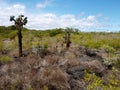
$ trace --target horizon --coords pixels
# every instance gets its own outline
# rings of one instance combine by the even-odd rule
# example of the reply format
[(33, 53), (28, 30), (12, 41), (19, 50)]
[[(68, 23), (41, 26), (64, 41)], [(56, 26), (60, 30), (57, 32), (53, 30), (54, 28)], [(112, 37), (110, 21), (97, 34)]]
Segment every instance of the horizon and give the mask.
[(9, 21), (10, 16), (15, 16), (15, 18), (22, 14), (26, 17), (28, 17), (28, 22), (26, 26), (24, 26), (25, 28), (37, 30), (42, 30), (60, 28), (67, 28), (65, 27), (76, 28), (80, 30), (80, 31), (87, 32), (119, 32), (120, 30), (120, 24), (119, 20), (120, 16), (119, 8), (120, 4), (120, 1), (116, 0), (117, 1), (109, 0), (104, 1), (102, 0), (101, 1), (95, 0), (90, 0), (92, 1), (86, 0), (81, 0), (77, 1), (69, 0), (32, 0), (28, 1), (22, 0), (0, 0), (0, 11), (1, 9), (0, 18), (0, 26), (9, 26), (14, 24), (14, 23)]

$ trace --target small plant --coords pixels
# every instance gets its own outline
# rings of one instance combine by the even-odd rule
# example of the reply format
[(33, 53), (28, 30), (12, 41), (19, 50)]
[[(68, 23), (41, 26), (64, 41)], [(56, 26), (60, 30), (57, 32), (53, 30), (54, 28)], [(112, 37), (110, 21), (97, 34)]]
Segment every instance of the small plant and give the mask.
[(70, 32), (69, 31), (65, 31), (65, 36), (63, 37), (64, 39), (64, 43), (66, 44), (66, 48), (69, 48), (71, 43), (70, 38)]
[(3, 44), (1, 40), (0, 41), (1, 41), (0, 46), (0, 52), (2, 52), (3, 48)]
[(28, 90), (34, 90), (31, 86)]
[(46, 86), (44, 86), (44, 90), (48, 90), (48, 87)]
[(112, 74), (110, 77), (109, 81), (110, 85), (108, 86), (112, 85), (114, 87), (118, 86), (118, 81), (115, 76), (115, 75)]
[(17, 35), (16, 31), (11, 32), (9, 35), (8, 35), (11, 40), (14, 40)]
[(115, 49), (112, 47), (108, 45), (103, 45), (102, 48), (106, 50), (104, 51), (111, 53), (115, 52)]
[(93, 72), (93, 74), (90, 74), (86, 71), (85, 70), (86, 75), (84, 79), (87, 84), (87, 90), (95, 90), (100, 87), (102, 86), (102, 79), (101, 78), (96, 76)]
[(91, 74), (86, 71), (85, 70), (86, 75), (84, 79), (86, 83), (87, 87), (86, 86), (86, 90), (119, 90), (118, 81), (115, 76), (115, 75), (112, 74), (110, 77), (108, 82), (107, 85), (104, 85), (102, 80), (103, 79), (97, 76), (93, 73), (94, 74)]
[(9, 61), (13, 61), (11, 60), (13, 59), (8, 56), (1, 56), (0, 58), (0, 62), (5, 64), (6, 63), (11, 62)]
[[(117, 59), (114, 64), (114, 66), (120, 69), (120, 59)], [(120, 58), (120, 57), (119, 56), (119, 58)]]

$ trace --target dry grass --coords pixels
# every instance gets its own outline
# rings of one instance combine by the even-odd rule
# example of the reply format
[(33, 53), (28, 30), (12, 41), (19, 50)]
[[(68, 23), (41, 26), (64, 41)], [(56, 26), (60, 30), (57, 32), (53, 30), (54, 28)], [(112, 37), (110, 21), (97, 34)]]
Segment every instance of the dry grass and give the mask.
[(86, 62), (88, 61), (84, 62), (81, 62), (81, 66), (82, 64), (89, 72), (94, 73), (100, 73), (104, 71), (105, 69), (101, 62), (97, 60), (93, 60), (93, 61), (88, 62), (90, 61)]
[(76, 66), (80, 65), (80, 61), (79, 61), (75, 59), (71, 59), (67, 60), (67, 61), (64, 66), (65, 68), (66, 69)]
[[(91, 60), (94, 58), (86, 56), (85, 53), (81, 53), (81, 52), (78, 47), (71, 47), (67, 50), (63, 50), (62, 53), (57, 51), (50, 51), (53, 49), (47, 50), (48, 54), (45, 55), (44, 58), (43, 58), (36, 54), (29, 53), (27, 56), (19, 58), (15, 57), (14, 56), (15, 61), (10, 63), (8, 63), (0, 67), (0, 90), (29, 90), (30, 88), (34, 90), (45, 90), (46, 87), (48, 90), (81, 90), (84, 86), (85, 85), (84, 80), (80, 79), (81, 78), (77, 79), (73, 78), (67, 71), (68, 69), (73, 67), (80, 66), (85, 67), (85, 70), (92, 73), (105, 73), (105, 69), (103, 63), (97, 60)], [(85, 58), (90, 58), (91, 61), (78, 61), (82, 58), (84, 58), (83, 56), (87, 57)], [(16, 56), (15, 52), (12, 52), (11, 56), (15, 55)], [(83, 70), (82, 72), (84, 72)], [(78, 72), (77, 74), (79, 74)]]
[[(53, 90), (49, 88), (55, 87), (54, 88), (56, 89), (54, 90), (68, 90), (70, 87), (68, 82), (68, 78), (66, 73), (62, 71), (59, 67), (54, 66), (52, 67), (51, 65), (51, 67), (43, 69), (41, 72), (41, 75), (40, 73), (35, 77), (33, 82), (35, 82), (35, 83), (32, 83), (33, 85), (32, 86), (35, 88), (35, 90), (37, 90), (37, 88), (44, 88), (42, 87), (47, 86), (50, 90)], [(34, 86), (35, 84), (36, 82), (36, 84), (36, 86)]]
[(45, 59), (48, 64), (49, 62), (49, 65), (58, 65), (58, 64), (60, 57), (56, 55), (57, 56), (50, 55), (48, 56), (46, 56)]

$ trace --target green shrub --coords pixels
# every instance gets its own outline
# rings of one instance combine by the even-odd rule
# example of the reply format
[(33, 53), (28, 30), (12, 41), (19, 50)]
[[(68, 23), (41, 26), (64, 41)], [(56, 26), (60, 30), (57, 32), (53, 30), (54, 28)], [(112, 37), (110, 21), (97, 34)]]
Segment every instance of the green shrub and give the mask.
[(115, 61), (114, 66), (120, 69), (120, 57)]
[(49, 87), (45, 85), (44, 88), (44, 90), (50, 90), (47, 88)]
[(13, 59), (8, 56), (1, 56), (0, 58), (0, 62), (5, 63), (9, 63), (7, 62), (13, 61), (11, 60)]
[(3, 44), (1, 40), (0, 43), (0, 53), (3, 49)]
[(116, 87), (118, 86), (118, 81), (115, 76), (115, 75), (112, 74), (110, 77), (109, 82), (109, 86), (113, 85), (111, 86)]
[(100, 48), (102, 48), (106, 51), (112, 53), (116, 52), (114, 51), (116, 50), (112, 47), (108, 45), (102, 45), (102, 47)]
[(31, 86), (28, 90), (34, 90)]
[(106, 85), (103, 84), (102, 80), (103, 79), (97, 76), (93, 73), (94, 74), (91, 74), (86, 71), (85, 70), (86, 75), (84, 79), (87, 84), (88, 84), (86, 88), (86, 90), (119, 90), (118, 81), (116, 77), (114, 77), (116, 76), (112, 74), (109, 79), (108, 82), (108, 84)]
[(10, 39), (14, 39), (17, 35), (17, 31), (14, 31), (12, 32), (8, 35)]
[(62, 33), (62, 29), (56, 29), (48, 31), (50, 37), (52, 37)]
[(102, 87), (102, 79), (101, 78), (96, 76), (94, 73), (92, 74), (87, 73), (87, 71), (85, 71), (86, 75), (84, 79), (86, 83), (89, 83), (87, 87), (87, 90), (96, 90), (97, 88)]

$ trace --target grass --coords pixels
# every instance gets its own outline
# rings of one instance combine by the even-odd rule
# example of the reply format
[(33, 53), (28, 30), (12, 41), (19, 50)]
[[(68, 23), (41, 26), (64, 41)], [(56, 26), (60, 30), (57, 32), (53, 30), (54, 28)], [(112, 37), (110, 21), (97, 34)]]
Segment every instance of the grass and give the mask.
[[(112, 50), (116, 50), (120, 48), (120, 35), (119, 31), (118, 33), (113, 33), (97, 32), (79, 32), (75, 33), (73, 30), (71, 33), (71, 39), (72, 43), (91, 48), (98, 48), (96, 49), (105, 48), (111, 48)], [(33, 30), (29, 30), (24, 28), (22, 31), (23, 39), (23, 45), (26, 49), (28, 47), (30, 48), (32, 44), (30, 43), (35, 42), (42, 42), (43, 44), (47, 42), (50, 44), (53, 43), (57, 43), (59, 41), (61, 43), (63, 42), (61, 42), (63, 35), (64, 37), (64, 29), (57, 29), (41, 31), (42, 30), (37, 31)], [(14, 40), (16, 39), (17, 35), (17, 30), (12, 30), (15, 29), (11, 26), (7, 27), (1, 26), (0, 29), (0, 40), (5, 39), (3, 38), (8, 38)]]
[(0, 62), (5, 64), (6, 63), (13, 61), (11, 60), (13, 59), (8, 56), (0, 56)]
[(91, 33), (89, 32), (87, 33), (82, 32), (80, 33), (76, 35), (77, 34), (72, 34), (72, 42), (76, 43), (77, 44), (91, 48), (98, 48), (98, 49), (104, 46), (113, 47), (111, 48), (116, 49), (120, 48), (120, 40), (119, 42), (120, 38), (120, 33), (98, 33), (100, 32), (96, 33)]

